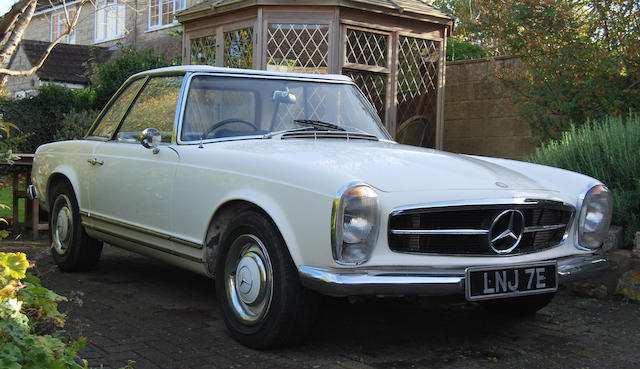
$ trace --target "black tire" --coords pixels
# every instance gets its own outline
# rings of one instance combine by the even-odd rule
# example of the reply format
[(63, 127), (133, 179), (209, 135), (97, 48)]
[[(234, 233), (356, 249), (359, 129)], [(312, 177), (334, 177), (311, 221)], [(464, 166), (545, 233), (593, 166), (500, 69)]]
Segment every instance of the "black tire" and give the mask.
[(285, 243), (276, 226), (262, 213), (255, 211), (247, 211), (232, 220), (224, 234), (216, 262), (216, 293), (225, 323), (234, 339), (246, 346), (259, 349), (282, 347), (301, 342), (313, 323), (317, 310), (317, 295), (300, 284), (297, 269), (292, 260)]
[(82, 226), (76, 197), (72, 188), (67, 183), (59, 182), (52, 186), (50, 194), (49, 225), (52, 257), (60, 269), (71, 272), (91, 270), (97, 263), (102, 251), (102, 242), (89, 237)]
[(498, 299), (494, 300), (480, 301), (479, 305), (483, 307), (487, 311), (499, 314), (515, 316), (529, 316), (534, 314), (541, 309), (547, 306), (552, 300), (556, 293), (548, 293), (544, 294)]

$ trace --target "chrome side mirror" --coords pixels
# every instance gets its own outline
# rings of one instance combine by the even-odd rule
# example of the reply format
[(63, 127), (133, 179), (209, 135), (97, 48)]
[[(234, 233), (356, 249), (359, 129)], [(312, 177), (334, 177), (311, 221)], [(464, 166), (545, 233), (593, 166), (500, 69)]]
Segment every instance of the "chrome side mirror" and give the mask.
[(142, 131), (140, 139), (142, 146), (149, 149), (153, 149), (153, 153), (156, 154), (160, 151), (158, 147), (161, 142), (161, 135), (160, 131), (154, 128), (147, 128)]

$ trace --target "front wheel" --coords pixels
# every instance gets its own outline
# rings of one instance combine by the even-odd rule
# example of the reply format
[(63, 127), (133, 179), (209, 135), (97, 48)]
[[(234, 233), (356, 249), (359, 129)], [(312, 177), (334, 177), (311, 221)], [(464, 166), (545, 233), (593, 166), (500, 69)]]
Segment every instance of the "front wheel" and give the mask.
[(88, 236), (82, 226), (77, 201), (72, 188), (64, 183), (57, 183), (52, 188), (51, 196), (52, 202), (49, 211), (49, 225), (52, 257), (59, 268), (65, 271), (85, 271), (94, 267), (98, 261), (102, 250), (102, 243)]
[(549, 304), (555, 295), (555, 292), (535, 295), (507, 298), (493, 300), (481, 301), (479, 303), (481, 307), (490, 312), (507, 315), (516, 316), (525, 316), (532, 315)]
[(311, 326), (317, 308), (316, 295), (301, 286), (296, 268), (289, 254), (285, 243), (275, 225), (261, 213), (253, 211), (247, 211), (233, 220), (225, 232), (216, 263), (216, 292), (226, 326), (237, 341), (249, 347), (261, 349), (286, 346), (294, 342), (298, 342)]

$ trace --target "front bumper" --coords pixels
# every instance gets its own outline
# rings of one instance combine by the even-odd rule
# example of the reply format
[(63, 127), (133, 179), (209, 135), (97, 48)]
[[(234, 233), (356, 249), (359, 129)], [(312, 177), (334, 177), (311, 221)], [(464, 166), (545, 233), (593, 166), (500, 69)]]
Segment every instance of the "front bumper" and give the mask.
[[(302, 284), (308, 288), (327, 295), (336, 296), (369, 295), (421, 295), (436, 296), (459, 295), (464, 296), (465, 290), (465, 269), (426, 269), (422, 270), (378, 269), (334, 270), (311, 267), (302, 265), (298, 269)], [(608, 261), (599, 255), (588, 255), (563, 258), (557, 260), (559, 283), (563, 283), (599, 275), (608, 268)]]

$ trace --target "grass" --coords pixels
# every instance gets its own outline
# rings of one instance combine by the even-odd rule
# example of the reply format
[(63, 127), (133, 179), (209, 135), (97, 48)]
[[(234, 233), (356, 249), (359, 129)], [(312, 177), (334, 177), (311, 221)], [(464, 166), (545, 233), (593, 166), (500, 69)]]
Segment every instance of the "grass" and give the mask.
[[(4, 204), (10, 208), (0, 208), (0, 217), (13, 216), (13, 209), (12, 211), (13, 203), (13, 199), (12, 190), (10, 186), (9, 187), (1, 188), (0, 191), (0, 204)], [(19, 199), (18, 206), (19, 216), (19, 220), (24, 223), (25, 215), (25, 199)]]

